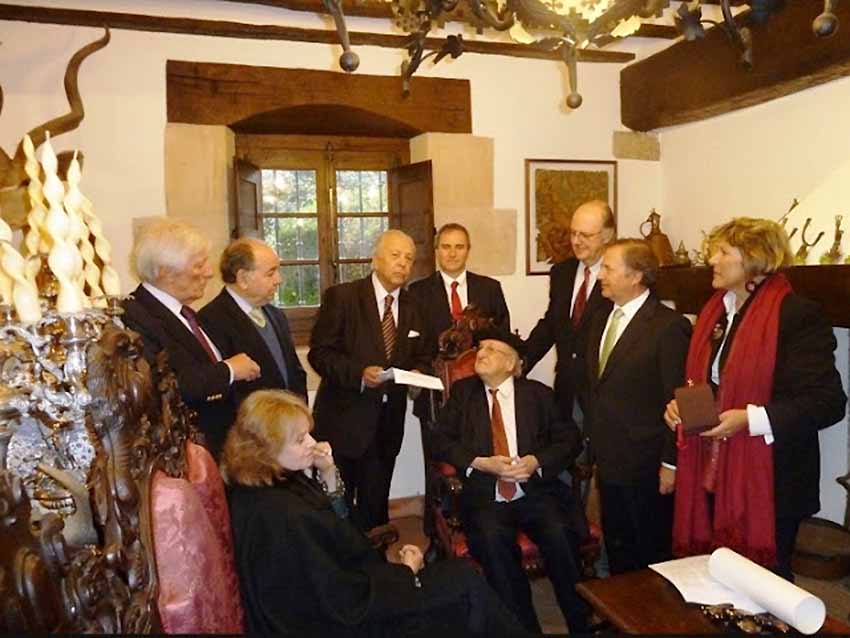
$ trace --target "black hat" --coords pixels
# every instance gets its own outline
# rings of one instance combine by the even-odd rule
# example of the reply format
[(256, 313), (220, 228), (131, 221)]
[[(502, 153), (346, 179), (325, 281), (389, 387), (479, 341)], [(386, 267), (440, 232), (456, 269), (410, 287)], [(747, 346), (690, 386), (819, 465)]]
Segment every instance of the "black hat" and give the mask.
[(493, 340), (502, 342), (509, 346), (516, 351), (520, 359), (525, 355), (526, 349), (525, 342), (517, 335), (495, 327), (487, 327), (475, 332), (473, 336), (473, 342), (476, 347), (481, 341), (488, 340)]

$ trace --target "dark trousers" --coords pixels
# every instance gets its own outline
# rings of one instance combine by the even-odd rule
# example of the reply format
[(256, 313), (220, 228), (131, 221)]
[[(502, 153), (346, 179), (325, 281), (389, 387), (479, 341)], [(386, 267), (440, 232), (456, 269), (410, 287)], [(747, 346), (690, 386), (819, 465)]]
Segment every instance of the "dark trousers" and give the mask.
[(794, 576), (791, 570), (791, 560), (795, 545), (797, 534), (802, 518), (798, 517), (777, 517), (776, 522), (776, 548), (777, 566), (772, 570), (778, 575), (794, 583)]
[(603, 533), (611, 575), (642, 569), (653, 563), (671, 559), (672, 510), (673, 500), (671, 496), (661, 496), (658, 491), (658, 475), (648, 477), (633, 485), (619, 485), (599, 481)]
[(517, 542), (517, 530), (523, 530), (539, 548), (560, 607), (571, 632), (583, 632), (587, 630), (587, 613), (585, 604), (575, 590), (575, 584), (579, 576), (576, 534), (562, 499), (550, 494), (527, 495), (511, 503), (491, 503), (482, 507), (463, 507), (461, 512), (462, 524), (468, 540), (471, 554), (481, 565), (489, 583), (508, 607), (530, 632), (542, 633), (533, 605), (529, 581), (521, 566), (521, 552)]
[(378, 427), (375, 436), (361, 457), (355, 458), (340, 456), (336, 457), (336, 462), (346, 486), (346, 499), (353, 522), (362, 530), (366, 531), (389, 522), (388, 513), (388, 504), (391, 482), (398, 450), (388, 450), (385, 442), (391, 439), (387, 430), (394, 426), (388, 422), (386, 404), (380, 411)]

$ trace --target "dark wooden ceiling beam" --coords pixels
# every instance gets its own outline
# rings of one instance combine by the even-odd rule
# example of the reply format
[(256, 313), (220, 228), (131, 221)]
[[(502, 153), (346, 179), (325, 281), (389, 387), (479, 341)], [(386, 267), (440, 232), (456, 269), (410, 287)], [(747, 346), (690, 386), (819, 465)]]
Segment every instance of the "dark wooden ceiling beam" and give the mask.
[[(261, 25), (227, 21), (121, 13), (0, 4), (0, 20), (96, 27), (108, 26), (115, 29), (266, 40), (281, 40), (333, 44), (339, 44), (339, 36), (335, 31), (274, 25)], [(562, 60), (560, 54), (511, 43), (464, 40), (464, 51), (471, 53), (551, 60)], [(406, 35), (359, 32), (349, 32), (352, 46), (374, 46), (398, 49), (406, 48), (410, 38)], [(588, 62), (620, 63), (632, 61), (636, 55), (627, 52), (596, 50), (579, 51), (579, 61)], [(443, 45), (443, 38), (427, 38), (425, 46), (426, 50), (439, 50)]]
[[(342, 0), (343, 13), (348, 16), (394, 19), (391, 3), (384, 0)], [(220, 0), (220, 1), (269, 6), (288, 10), (328, 14), (322, 0)], [(650, 38), (673, 39), (679, 36), (678, 30), (673, 26), (653, 24), (642, 24), (636, 36)], [(455, 21), (469, 24), (473, 24), (465, 15), (462, 3), (451, 14), (447, 22)]]
[(812, 33), (811, 22), (824, 9), (821, 2), (800, 1), (788, 3), (764, 25), (750, 25), (753, 41), (753, 70), (747, 71), (738, 64), (739, 51), (732, 47), (724, 31), (717, 27), (707, 30), (705, 40), (692, 42), (683, 41), (621, 70), (621, 115), (623, 124), (634, 130), (643, 131), (700, 120), (771, 100), (850, 74), (850, 3), (837, 3), (836, 12), (842, 27), (832, 38), (820, 39)]

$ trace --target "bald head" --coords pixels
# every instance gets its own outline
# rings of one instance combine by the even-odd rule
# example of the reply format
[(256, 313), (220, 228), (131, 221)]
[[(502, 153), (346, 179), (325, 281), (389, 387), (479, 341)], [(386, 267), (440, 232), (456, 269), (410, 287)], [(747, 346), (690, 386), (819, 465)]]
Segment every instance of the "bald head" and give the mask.
[(387, 292), (392, 292), (405, 284), (410, 276), (415, 258), (415, 244), (410, 236), (400, 230), (390, 229), (381, 235), (376, 244), (372, 261), (372, 267), (382, 285)]
[(579, 206), (573, 214), (570, 226), (570, 235), (571, 243), (575, 256), (587, 266), (593, 266), (601, 257), (606, 245), (615, 239), (616, 233), (613, 212), (607, 202), (600, 200), (591, 200)]

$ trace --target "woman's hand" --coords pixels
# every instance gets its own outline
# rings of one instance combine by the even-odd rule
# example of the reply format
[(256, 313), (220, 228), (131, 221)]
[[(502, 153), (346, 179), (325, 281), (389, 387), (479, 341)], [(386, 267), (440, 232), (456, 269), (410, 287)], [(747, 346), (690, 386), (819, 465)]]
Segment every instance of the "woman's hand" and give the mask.
[(422, 551), (418, 546), (410, 544), (405, 544), (399, 551), (399, 555), (403, 564), (407, 566), (416, 574), (424, 567), (424, 557)]
[(678, 425), (681, 424), (681, 419), (677, 403), (675, 399), (673, 399), (667, 404), (664, 416), (664, 420), (665, 422), (671, 430), (676, 431)]
[(313, 465), (320, 473), (325, 474), (332, 471), (335, 467), (335, 463), (332, 452), (332, 448), (328, 442), (322, 441), (315, 444), (312, 451), (313, 455)]
[(748, 415), (746, 409), (733, 409), (722, 412), (719, 416), (719, 424), (711, 429), (701, 433), (699, 436), (725, 439), (734, 435), (740, 431), (748, 427)]

